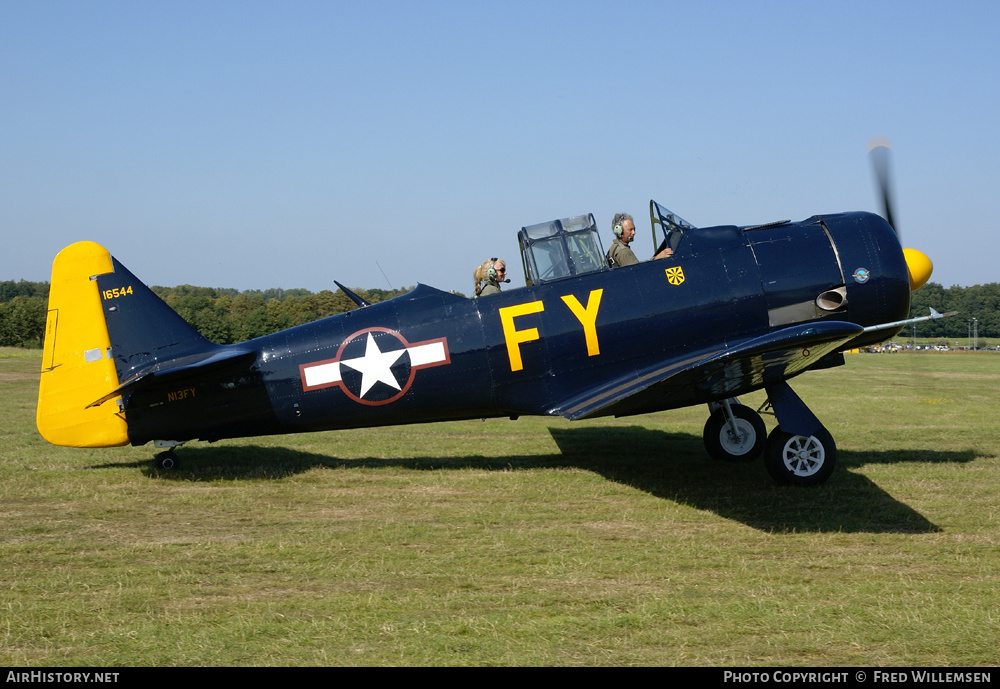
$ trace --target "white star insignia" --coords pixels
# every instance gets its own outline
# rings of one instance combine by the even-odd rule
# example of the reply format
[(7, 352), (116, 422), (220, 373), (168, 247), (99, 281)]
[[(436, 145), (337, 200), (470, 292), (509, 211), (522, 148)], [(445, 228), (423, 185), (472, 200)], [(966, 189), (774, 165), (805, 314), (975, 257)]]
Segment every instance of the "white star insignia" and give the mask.
[(380, 350), (371, 332), (368, 332), (364, 357), (347, 360), (342, 360), (340, 364), (362, 373), (362, 383), (359, 397), (363, 398), (377, 382), (382, 382), (397, 390), (401, 389), (399, 384), (391, 370), (392, 366), (406, 350), (402, 349), (386, 352)]
[[(299, 368), (302, 387), (304, 391), (318, 390), (338, 385), (348, 397), (360, 403), (373, 406), (391, 403), (404, 395), (413, 381), (413, 372), (420, 369), (451, 364), (446, 338), (431, 339), (411, 344), (397, 332), (384, 328), (370, 328), (355, 333), (346, 338), (338, 351), (338, 357), (348, 343), (360, 344), (361, 336), (365, 336), (365, 350), (363, 355), (350, 359), (331, 359), (300, 364)], [(345, 383), (342, 377), (342, 365), (361, 374), (360, 393), (353, 391)], [(376, 337), (382, 333), (396, 339), (404, 348), (385, 351), (380, 350)], [(375, 394), (381, 399), (365, 399), (379, 381), (397, 392), (384, 398), (384, 394)], [(405, 352), (409, 355), (408, 365), (398, 362)], [(357, 345), (352, 344), (351, 351), (357, 351)], [(396, 375), (402, 375), (405, 380), (399, 381)], [(396, 366), (396, 374), (391, 370)], [(390, 347), (391, 343), (382, 342)]]

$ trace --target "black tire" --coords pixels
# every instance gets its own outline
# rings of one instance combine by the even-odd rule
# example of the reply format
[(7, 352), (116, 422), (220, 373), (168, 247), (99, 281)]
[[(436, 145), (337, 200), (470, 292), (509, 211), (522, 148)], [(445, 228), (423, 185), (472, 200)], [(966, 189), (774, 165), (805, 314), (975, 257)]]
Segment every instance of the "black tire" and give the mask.
[(177, 456), (173, 451), (166, 451), (156, 455), (154, 459), (154, 465), (156, 469), (167, 471), (172, 471), (178, 469), (179, 463)]
[(837, 457), (837, 450), (832, 437), (826, 429), (821, 427), (811, 436), (807, 438), (782, 431), (780, 427), (774, 429), (768, 438), (765, 456), (765, 465), (774, 480), (780, 484), (800, 486), (813, 486), (823, 484), (834, 470)]
[(703, 433), (703, 441), (708, 454), (716, 460), (732, 462), (750, 462), (756, 460), (764, 450), (767, 436), (766, 427), (760, 415), (750, 408), (739, 404), (732, 404), (730, 407), (739, 429), (739, 437), (734, 437), (726, 416), (724, 409), (719, 409), (710, 416), (705, 425)]

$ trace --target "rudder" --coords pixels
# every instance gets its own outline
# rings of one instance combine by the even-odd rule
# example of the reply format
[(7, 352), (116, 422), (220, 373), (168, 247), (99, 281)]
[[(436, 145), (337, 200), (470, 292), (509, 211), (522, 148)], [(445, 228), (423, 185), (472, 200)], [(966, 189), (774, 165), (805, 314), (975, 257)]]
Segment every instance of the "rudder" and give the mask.
[(113, 359), (96, 276), (113, 271), (112, 258), (107, 250), (94, 242), (78, 242), (62, 250), (54, 260), (50, 288), (36, 421), (39, 433), (52, 444), (74, 447), (108, 447), (128, 444), (127, 425), (117, 403), (87, 408), (96, 399), (114, 390), (119, 383)]

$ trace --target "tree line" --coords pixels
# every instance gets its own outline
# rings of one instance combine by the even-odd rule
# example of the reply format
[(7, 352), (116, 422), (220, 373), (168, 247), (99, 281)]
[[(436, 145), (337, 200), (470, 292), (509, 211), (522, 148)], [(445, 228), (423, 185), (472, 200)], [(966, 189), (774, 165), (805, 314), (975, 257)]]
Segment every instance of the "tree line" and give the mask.
[[(207, 338), (220, 344), (240, 342), (353, 309), (355, 305), (342, 291), (313, 293), (304, 289), (239, 290), (183, 285), (171, 288), (154, 286), (150, 288)], [(917, 337), (959, 339), (967, 337), (971, 319), (976, 318), (979, 337), (1000, 337), (1000, 282), (967, 287), (953, 286), (947, 289), (932, 281), (911, 295), (910, 317), (926, 316), (931, 306), (941, 313), (953, 310), (960, 311), (958, 316), (915, 324)], [(0, 281), (0, 346), (42, 347), (47, 309), (48, 282)], [(354, 289), (357, 294), (371, 303), (379, 302), (409, 290)]]
[[(1000, 284), (994, 283), (964, 287), (955, 286), (945, 289), (940, 284), (931, 282), (911, 294), (910, 317), (927, 316), (931, 307), (939, 312), (958, 311), (957, 315), (946, 318), (916, 323), (915, 328), (916, 336), (922, 338), (946, 338), (950, 340), (962, 340), (968, 336), (972, 319), (977, 319), (978, 336), (994, 338), (1000, 336)], [(909, 326), (903, 335), (910, 336), (914, 331), (914, 326)]]
[[(152, 290), (208, 339), (219, 344), (229, 344), (243, 341), (356, 308), (354, 302), (341, 291), (322, 290), (316, 294), (304, 289), (276, 289), (239, 291), (234, 289), (197, 287), (188, 284), (175, 287), (151, 286)], [(49, 283), (0, 281), (0, 346), (41, 347), (44, 337)], [(359, 289), (354, 292), (371, 303), (377, 303), (411, 290)]]
[(49, 283), (45, 282), (31, 282), (22, 280), (17, 282), (11, 281), (0, 282), (0, 346), (40, 347), (44, 336)]

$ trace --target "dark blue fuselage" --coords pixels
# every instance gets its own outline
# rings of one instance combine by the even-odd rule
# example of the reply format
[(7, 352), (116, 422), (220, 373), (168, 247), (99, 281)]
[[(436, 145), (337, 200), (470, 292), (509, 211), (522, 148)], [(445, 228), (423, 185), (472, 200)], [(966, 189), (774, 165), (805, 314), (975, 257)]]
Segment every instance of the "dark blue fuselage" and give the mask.
[[(848, 213), (752, 229), (729, 226), (699, 229), (686, 235), (673, 256), (614, 270), (608, 269), (472, 300), (421, 285), (404, 296), (229, 347), (215, 347), (219, 351), (232, 350), (234, 363), (144, 387), (125, 403), (130, 439), (136, 445), (156, 438), (205, 439), (500, 416), (563, 414), (567, 405), (590, 395), (615, 397), (617, 385), (639, 381), (650, 371), (700, 361), (789, 326), (839, 320), (866, 326), (905, 318), (909, 308), (907, 269), (894, 233), (880, 217), (864, 213)], [(600, 413), (640, 413), (703, 403), (763, 387), (762, 377), (746, 376), (727, 385), (724, 394), (693, 379), (637, 399), (632, 406), (610, 407)], [(257, 353), (249, 364), (235, 352)], [(885, 339), (884, 331), (868, 339)]]

